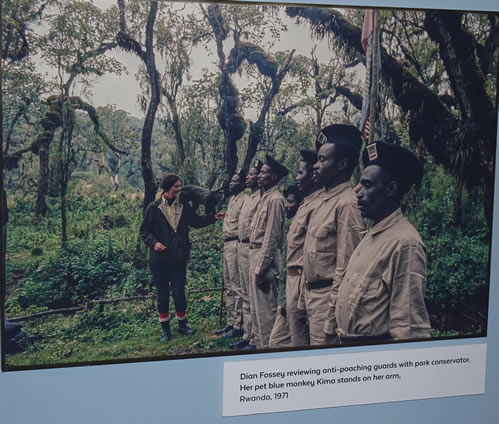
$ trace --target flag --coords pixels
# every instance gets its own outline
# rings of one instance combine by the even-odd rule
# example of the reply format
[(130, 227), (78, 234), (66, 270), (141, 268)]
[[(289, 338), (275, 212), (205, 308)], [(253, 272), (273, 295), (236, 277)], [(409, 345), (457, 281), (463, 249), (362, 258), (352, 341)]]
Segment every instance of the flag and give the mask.
[(366, 54), (366, 75), (364, 87), (363, 89), (361, 119), (359, 127), (363, 138), (367, 140), (369, 132), (370, 96), (372, 72), (372, 51), (373, 43), (374, 21), (374, 9), (366, 9), (365, 13), (361, 39), (361, 45)]
[(376, 68), (380, 68), (380, 63), (379, 52), (373, 52), (375, 19), (375, 9), (365, 9), (364, 20), (361, 38), (361, 45), (366, 54), (366, 77), (363, 92), (363, 99), (361, 117), (359, 128), (364, 139), (368, 139), (369, 135), (370, 122), (369, 121), (371, 97), (372, 84), (377, 84), (377, 75), (373, 77), (373, 60), (377, 60)]
[(364, 52), (367, 52), (369, 42), (369, 38), (372, 36), (374, 29), (374, 9), (366, 9), (365, 13), (361, 38), (361, 42)]

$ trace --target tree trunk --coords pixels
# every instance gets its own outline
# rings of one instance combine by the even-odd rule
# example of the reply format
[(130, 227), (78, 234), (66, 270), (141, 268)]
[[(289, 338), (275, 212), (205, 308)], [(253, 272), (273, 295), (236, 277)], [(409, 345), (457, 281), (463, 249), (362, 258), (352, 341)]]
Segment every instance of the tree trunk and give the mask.
[(54, 135), (56, 129), (61, 126), (63, 121), (61, 112), (62, 108), (62, 101), (60, 96), (54, 95), (47, 98), (47, 109), (41, 123), (43, 129), (42, 133), (30, 147), (17, 153), (16, 156), (19, 156), (26, 151), (31, 151), (39, 156), (39, 176), (35, 214), (36, 217), (44, 217), (48, 209), (46, 198), (48, 193), (49, 181), (49, 154), (50, 148)]
[(154, 24), (158, 8), (158, 1), (152, 1), (146, 27), (146, 51), (147, 57), (146, 64), (151, 86), (151, 97), (147, 111), (141, 139), (142, 147), (141, 163), (142, 167), (142, 174), (144, 182), (145, 191), (143, 208), (144, 212), (146, 207), (155, 200), (155, 195), (157, 190), (156, 181), (152, 167), (151, 154), (151, 143), (152, 133), (155, 117), (160, 100), (160, 88), (159, 75), (155, 63), (153, 40), (153, 36)]
[(288, 55), (279, 71), (272, 79), (272, 87), (266, 94), (265, 92), (264, 102), (258, 118), (255, 123), (250, 123), (250, 132), (247, 150), (243, 164), (243, 169), (247, 172), (256, 153), (258, 146), (262, 141), (264, 137), (264, 131), (265, 121), (271, 106), (273, 100), (280, 88), (283, 79), (289, 70), (291, 62), (295, 49), (293, 49)]
[(219, 93), (222, 100), (222, 106), (217, 117), (224, 134), (225, 150), (225, 180), (224, 185), (227, 186), (229, 180), (236, 170), (237, 164), (237, 142), (243, 135), (246, 128), (246, 124), (239, 111), (239, 95), (230, 77), (223, 48), (223, 42), (227, 36), (227, 32), (220, 6), (217, 4), (210, 4), (207, 9), (205, 15), (213, 31), (217, 47), (217, 52), (219, 59), (219, 67), (221, 74), (219, 88)]
[(479, 181), (473, 181), (474, 177), (478, 177), (484, 191), (485, 203), (485, 213), (490, 229), (492, 222), (492, 205), (494, 156), (496, 132), (496, 110), (485, 89), (486, 80), (477, 62), (473, 37), (462, 27), (462, 13), (450, 11), (445, 12), (427, 12), (425, 20), (425, 28), (433, 41), (439, 45), (440, 53), (454, 93), (459, 103), (462, 118), (461, 129), (464, 133), (461, 137), (464, 143), (472, 145), (474, 154), (478, 157), (470, 162), (478, 164), (478, 173), (473, 169), (465, 169), (463, 175), (464, 180), (470, 185), (475, 185)]
[(456, 179), (455, 177), (456, 186), (456, 190), (454, 196), (454, 205), (453, 216), (452, 221), (454, 225), (460, 225), (461, 221), (462, 213), (462, 190), (463, 186), (462, 179), (458, 177)]
[(66, 197), (66, 188), (61, 187), (60, 195), (61, 205), (61, 236), (62, 246), (64, 246), (67, 242), (67, 218)]
[(130, 37), (126, 32), (125, 9), (124, 0), (118, 0), (118, 4), (120, 13), (120, 30), (117, 36), (118, 45), (126, 51), (134, 53), (142, 59), (146, 66), (151, 88), (151, 96), (145, 118), (141, 139), (141, 165), (145, 194), (144, 192), (143, 214), (148, 205), (155, 199), (155, 195), (157, 190), (156, 181), (152, 167), (151, 152), (151, 142), (153, 127), (157, 110), (159, 105), (161, 92), (160, 89), (160, 78), (155, 63), (153, 39), (154, 31), (154, 25), (158, 9), (158, 1), (151, 1), (146, 27), (145, 52), (138, 42)]
[(39, 159), (39, 177), (37, 195), (36, 207), (35, 212), (35, 216), (39, 218), (44, 216), (48, 210), (46, 199), (48, 193), (49, 177), (49, 143), (45, 143), (40, 146), (38, 153)]

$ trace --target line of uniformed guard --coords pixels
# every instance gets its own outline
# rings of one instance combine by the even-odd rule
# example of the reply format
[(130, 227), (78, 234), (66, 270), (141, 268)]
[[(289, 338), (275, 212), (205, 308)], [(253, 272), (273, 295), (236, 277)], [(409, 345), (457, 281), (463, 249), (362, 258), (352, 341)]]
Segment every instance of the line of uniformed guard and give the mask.
[[(421, 164), (415, 155), (403, 147), (382, 141), (369, 144), (362, 154), (363, 170), (358, 186), (352, 188), (350, 182), (354, 170), (357, 166), (362, 145), (360, 132), (352, 125), (334, 124), (323, 129), (316, 138), (316, 151), (302, 149), (296, 185), (285, 190), (286, 202), (277, 187), (278, 182), (289, 173), (285, 167), (267, 154), (265, 164), (257, 159), (247, 174), (241, 171), (233, 175), (229, 188), (231, 194), (223, 226), (224, 248), (224, 280), (227, 291), (226, 303), (227, 325), (216, 333), (234, 339), (231, 348), (246, 350), (295, 346), (380, 341), (394, 339), (417, 339), (430, 337), (430, 323), (424, 300), (427, 270), (425, 248), (418, 232), (403, 215), (400, 208), (402, 198), (413, 185), (420, 183), (423, 172)], [(281, 268), (281, 247), (286, 215), (291, 220), (287, 234), (285, 303), (277, 306), (277, 297)], [(367, 231), (365, 218), (372, 224)], [(250, 196), (245, 191), (245, 186), (251, 190)]]

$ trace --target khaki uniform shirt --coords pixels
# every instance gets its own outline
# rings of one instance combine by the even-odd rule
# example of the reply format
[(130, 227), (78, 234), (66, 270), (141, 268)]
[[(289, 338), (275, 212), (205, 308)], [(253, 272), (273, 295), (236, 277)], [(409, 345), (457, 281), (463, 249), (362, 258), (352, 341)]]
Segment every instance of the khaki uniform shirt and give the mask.
[(228, 203), (227, 209), (223, 223), (223, 238), (226, 239), (231, 238), (238, 237), (238, 227), (241, 210), (242, 205), (249, 196), (244, 192), (244, 191), (236, 195), (232, 195)]
[(393, 339), (408, 339), (430, 336), (430, 323), (424, 301), (427, 273), (426, 255), (424, 245), (417, 231), (399, 209), (372, 227), (355, 250), (347, 267), (336, 301), (336, 317), (339, 333), (350, 335), (381, 335), (389, 333)]
[(284, 219), (284, 198), (278, 190), (276, 185), (263, 194), (259, 202), (250, 227), (250, 244), (261, 245), (259, 249), (259, 257), (255, 267), (252, 271), (258, 275), (263, 275), (273, 261), (274, 257), (279, 250), (282, 239)]
[(317, 200), (322, 192), (322, 190), (318, 190), (308, 195), (304, 200), (303, 200), (290, 224), (287, 236), (287, 250), (286, 265), (287, 269), (298, 268), (303, 268), (303, 253), (305, 240), (308, 226), (311, 218), (317, 206)]
[(259, 188), (255, 192), (248, 196), (246, 198), (241, 208), (238, 225), (238, 236), (240, 241), (247, 239), (249, 239), (250, 226), (259, 201), (261, 196)]
[(308, 226), (304, 249), (304, 272), (307, 282), (312, 282), (320, 280), (333, 280), (333, 289), (340, 281), (351, 254), (361, 239), (361, 232), (366, 227), (358, 209), (356, 196), (348, 181), (327, 191), (323, 190), (314, 204), (318, 206)]

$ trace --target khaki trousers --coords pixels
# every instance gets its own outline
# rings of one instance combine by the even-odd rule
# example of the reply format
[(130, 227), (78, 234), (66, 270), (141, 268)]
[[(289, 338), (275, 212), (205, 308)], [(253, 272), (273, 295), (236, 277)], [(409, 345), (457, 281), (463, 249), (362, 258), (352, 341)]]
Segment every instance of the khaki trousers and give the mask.
[(309, 290), (305, 281), (303, 292), (304, 290), (304, 301), (309, 324), (310, 338), (310, 345), (321, 345), (325, 344), (325, 338), (324, 325), (327, 318), (330, 297), (331, 287), (326, 287)]
[(242, 304), (241, 289), (239, 279), (239, 271), (237, 251), (237, 240), (234, 240), (224, 243), (224, 260), (223, 273), (224, 283), (227, 291), (225, 303), (227, 314), (227, 324), (232, 326), (238, 329), (242, 329)]
[(237, 249), (239, 272), (239, 278), (241, 290), (242, 303), (243, 323), (244, 335), (241, 337), (246, 340), (250, 340), (252, 331), (251, 320), (250, 298), (249, 293), (249, 270), (250, 266), (249, 261), (249, 243), (238, 243)]
[(291, 341), (290, 329), (288, 323), (287, 318), (281, 315), (280, 309), (282, 307), (278, 306), (276, 317), (270, 336), (269, 341), (269, 348), (275, 348), (288, 347), (292, 346)]
[(255, 269), (259, 258), (261, 254), (260, 249), (250, 249), (249, 254), (250, 268), (250, 282), (249, 286), (251, 316), (253, 336), (250, 343), (255, 344), (257, 348), (267, 348), (269, 343), (270, 334), (275, 320), (277, 308), (277, 287), (279, 278), (281, 263), (280, 253), (277, 251), (274, 255), (273, 261), (261, 278), (270, 286), (270, 290), (266, 293), (257, 287), (256, 280), (256, 274), (251, 270)]
[(303, 274), (293, 275), (295, 273), (288, 271), (286, 281), (286, 310), (287, 322), (289, 326), (291, 341), (291, 346), (299, 346), (308, 345), (306, 334), (306, 315), (304, 310), (298, 308), (298, 302), (303, 289), (304, 279)]

